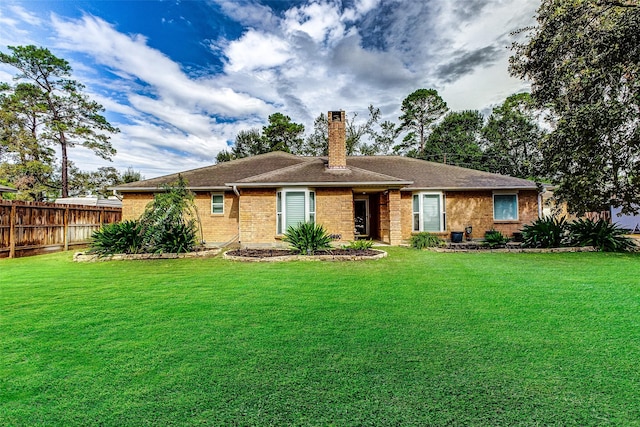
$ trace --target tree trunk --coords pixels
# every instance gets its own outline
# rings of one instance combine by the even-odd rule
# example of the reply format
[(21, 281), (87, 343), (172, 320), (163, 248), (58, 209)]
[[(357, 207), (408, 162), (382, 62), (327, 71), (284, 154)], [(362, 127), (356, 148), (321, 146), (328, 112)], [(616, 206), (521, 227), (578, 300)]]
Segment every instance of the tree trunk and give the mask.
[(64, 198), (69, 197), (68, 186), (68, 162), (66, 140), (65, 135), (61, 131), (60, 135), (61, 155), (62, 159), (61, 163), (62, 197)]

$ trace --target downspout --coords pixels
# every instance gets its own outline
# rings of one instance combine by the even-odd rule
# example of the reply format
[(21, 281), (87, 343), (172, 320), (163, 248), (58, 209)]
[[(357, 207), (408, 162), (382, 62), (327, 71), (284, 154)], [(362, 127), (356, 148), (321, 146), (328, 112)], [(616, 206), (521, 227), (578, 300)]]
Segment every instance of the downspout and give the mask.
[(542, 200), (542, 194), (540, 191), (538, 194), (538, 217), (539, 219), (542, 218), (543, 213)]
[(238, 198), (238, 214), (237, 233), (237, 240), (239, 244), (240, 242), (240, 211), (241, 213), (240, 206), (240, 194), (238, 189), (236, 185), (232, 185), (234, 186), (232, 188), (234, 193)]

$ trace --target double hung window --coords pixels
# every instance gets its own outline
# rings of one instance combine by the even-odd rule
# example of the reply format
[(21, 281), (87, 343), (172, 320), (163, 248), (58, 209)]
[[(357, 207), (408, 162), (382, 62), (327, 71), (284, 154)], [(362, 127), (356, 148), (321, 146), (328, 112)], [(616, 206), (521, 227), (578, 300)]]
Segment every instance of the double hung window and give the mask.
[(214, 214), (224, 214), (224, 194), (222, 193), (213, 193), (211, 196), (211, 213)]

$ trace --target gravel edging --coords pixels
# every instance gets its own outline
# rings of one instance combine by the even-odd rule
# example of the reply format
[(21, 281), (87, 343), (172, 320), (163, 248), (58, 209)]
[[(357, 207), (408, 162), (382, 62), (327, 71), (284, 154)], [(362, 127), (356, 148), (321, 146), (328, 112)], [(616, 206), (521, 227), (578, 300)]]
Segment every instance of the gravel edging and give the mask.
[(138, 260), (176, 259), (185, 258), (199, 258), (212, 257), (218, 255), (221, 251), (221, 249), (211, 249), (202, 251), (183, 253), (178, 254), (174, 253), (146, 254), (117, 254), (104, 256), (100, 256), (95, 254), (89, 254), (82, 252), (75, 253), (73, 259), (74, 262), (88, 262), (111, 261)]
[(381, 250), (373, 249), (378, 254), (370, 256), (350, 255), (296, 255), (274, 256), (257, 257), (237, 256), (230, 255), (226, 251), (223, 258), (231, 261), (250, 262), (272, 262), (295, 261), (352, 261), (375, 260), (387, 257), (387, 252)]

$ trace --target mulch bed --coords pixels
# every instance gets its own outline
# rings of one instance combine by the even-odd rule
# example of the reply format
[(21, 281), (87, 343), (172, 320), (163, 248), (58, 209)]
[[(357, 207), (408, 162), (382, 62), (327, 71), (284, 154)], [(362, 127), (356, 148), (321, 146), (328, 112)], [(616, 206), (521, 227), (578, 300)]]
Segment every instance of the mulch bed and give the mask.
[[(235, 257), (260, 258), (291, 256), (299, 255), (299, 253), (291, 250), (281, 249), (248, 249), (240, 249), (229, 251), (228, 250), (227, 255)], [(380, 251), (370, 250), (338, 249), (332, 249), (330, 250), (321, 250), (314, 253), (315, 256), (327, 255), (330, 256), (356, 256), (360, 257), (375, 256), (380, 254)]]

